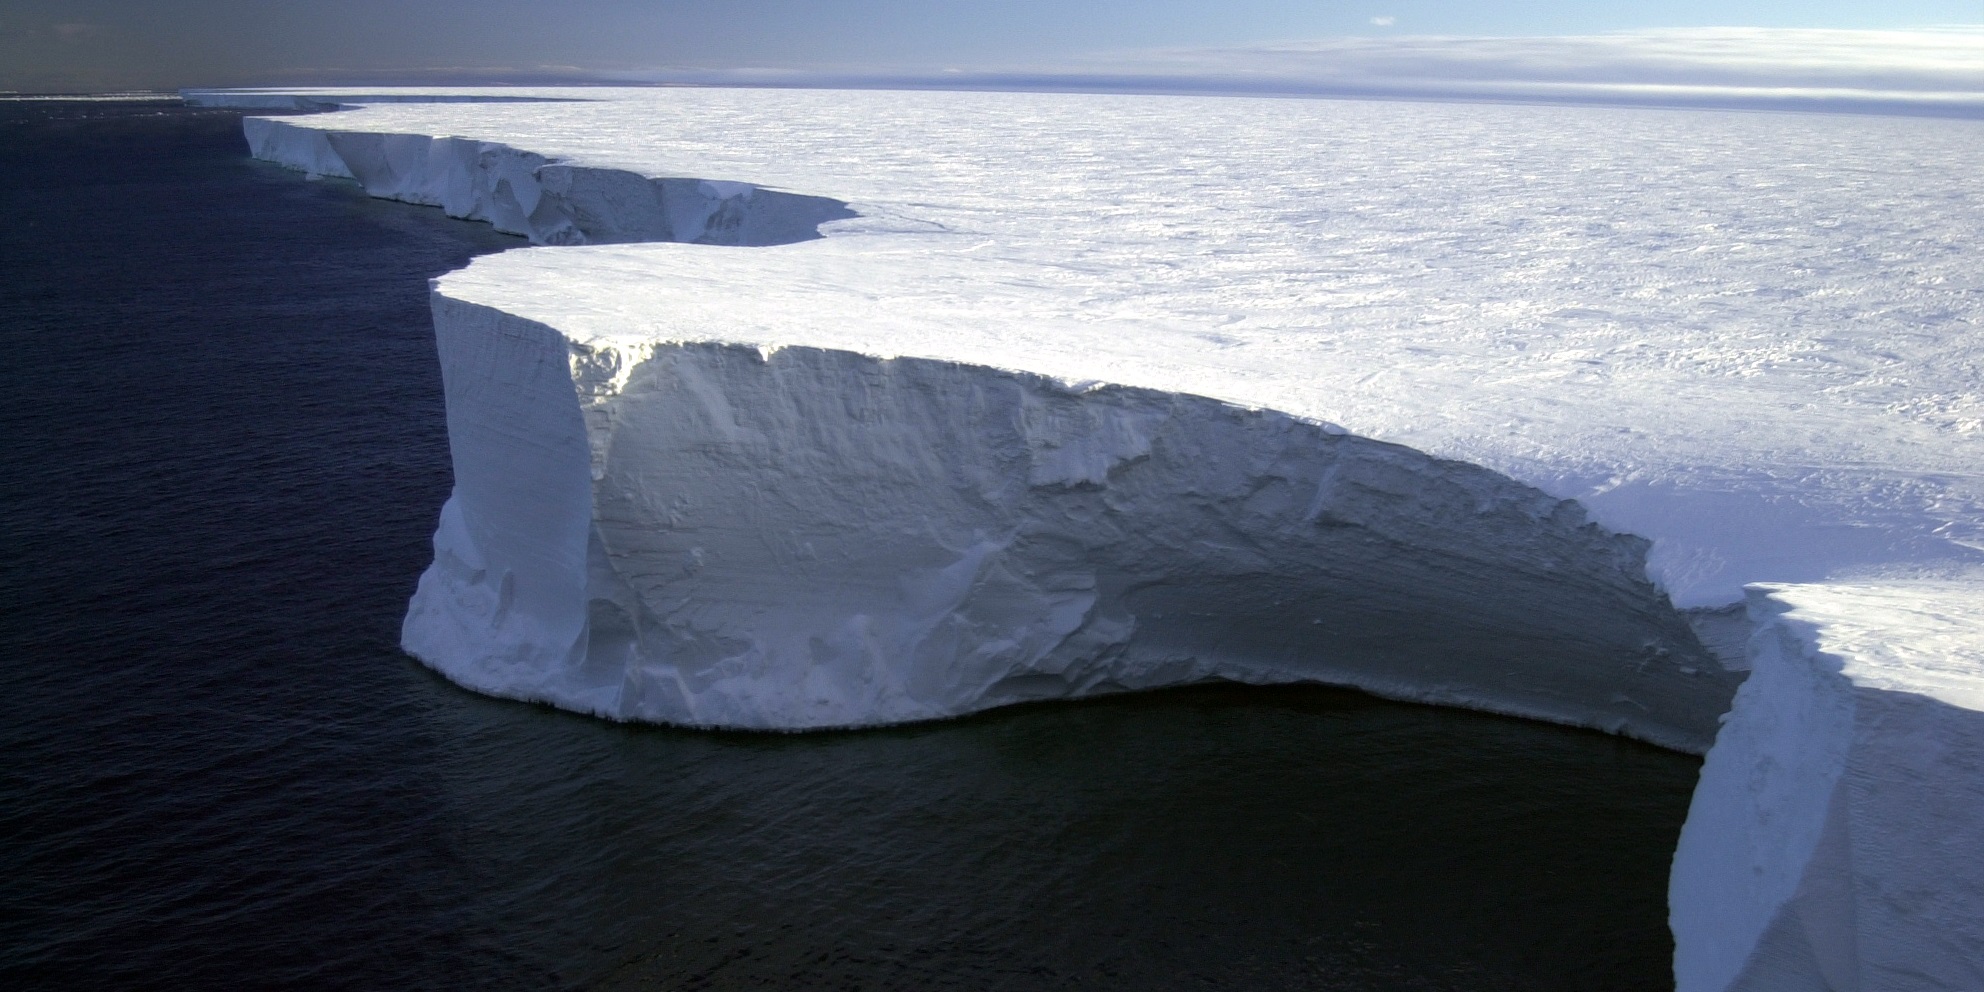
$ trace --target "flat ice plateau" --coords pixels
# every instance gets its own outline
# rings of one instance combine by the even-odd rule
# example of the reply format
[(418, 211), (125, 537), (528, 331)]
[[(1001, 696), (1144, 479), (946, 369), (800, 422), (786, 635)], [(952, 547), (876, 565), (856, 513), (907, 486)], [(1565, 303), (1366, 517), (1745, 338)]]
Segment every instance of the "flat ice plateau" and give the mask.
[(434, 306), (456, 479), (404, 631), (407, 650), (466, 686), (625, 719), (786, 730), (935, 718), (1006, 703), (1204, 680), (1317, 681), (1621, 732), (1709, 756), (1676, 861), (1672, 903), (1680, 990), (1984, 988), (1984, 335), (1984, 181), (1973, 167), (1984, 122), (1789, 114), (1189, 97), (698, 89), (212, 92), (189, 99), (261, 107), (351, 105), (347, 112), (245, 122), (256, 156), (527, 235), (543, 246), (487, 257), (435, 282)]

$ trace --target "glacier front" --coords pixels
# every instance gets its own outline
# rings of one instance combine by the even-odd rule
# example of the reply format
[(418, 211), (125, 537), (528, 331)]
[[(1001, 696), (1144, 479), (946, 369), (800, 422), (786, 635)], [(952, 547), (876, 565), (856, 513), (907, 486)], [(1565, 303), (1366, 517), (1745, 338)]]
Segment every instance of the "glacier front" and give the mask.
[(435, 303), (457, 483), (404, 629), (406, 648), (468, 686), (612, 716), (706, 726), (794, 729), (923, 720), (1021, 701), (1225, 678), (1256, 683), (1307, 679), (1623, 732), (1678, 748), (1704, 750), (1732, 687), (1644, 574), (1644, 542), (1591, 525), (1582, 509), (1491, 472), (1280, 414), (1164, 391), (1068, 381), (968, 364), (800, 346), (773, 349), (704, 342), (577, 343), (549, 326), (463, 297), (510, 280), (501, 262), (449, 277)]
[(1201, 680), (1316, 680), (1614, 731), (1710, 755), (1676, 862), (1672, 906), (1681, 989), (1976, 988), (1979, 798), (1984, 566), (1984, 289), (1970, 249), (1984, 233), (1984, 180), (1967, 167), (1980, 122), (1583, 108), (1033, 94), (586, 89), (194, 95), (197, 100), (363, 104), (344, 113), (246, 123), (257, 156), (491, 223), (550, 246), (483, 258), (434, 285), (456, 483), (405, 627), (407, 649), (466, 686), (625, 719), (792, 729), (933, 718), (1011, 702)]

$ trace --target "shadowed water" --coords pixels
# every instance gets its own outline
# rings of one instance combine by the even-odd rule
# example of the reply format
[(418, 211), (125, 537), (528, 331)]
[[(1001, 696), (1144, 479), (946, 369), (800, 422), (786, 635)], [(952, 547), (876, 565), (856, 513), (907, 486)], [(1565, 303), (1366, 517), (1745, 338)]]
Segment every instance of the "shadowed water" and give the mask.
[(1664, 877), (1698, 761), (1599, 735), (1310, 688), (1215, 687), (999, 712), (950, 723), (859, 733), (759, 737), (619, 726), (465, 693), (397, 652), (398, 625), (448, 483), (446, 441), (422, 279), (518, 240), (246, 160), (236, 114), (144, 104), (0, 103), (0, 335), (0, 515), (0, 982), (16, 987), (632, 988), (1651, 989), (1669, 987)]

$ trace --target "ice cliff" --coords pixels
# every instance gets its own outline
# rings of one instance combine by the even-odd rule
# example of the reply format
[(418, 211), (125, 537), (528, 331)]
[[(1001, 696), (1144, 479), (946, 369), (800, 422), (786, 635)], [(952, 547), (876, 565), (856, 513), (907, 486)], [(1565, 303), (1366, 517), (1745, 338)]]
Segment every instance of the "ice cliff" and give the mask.
[[(586, 90), (505, 95), (567, 104), (374, 103), (333, 93), (252, 94), (250, 106), (369, 105), (350, 114), (245, 123), (256, 156), (565, 247), (487, 257), (436, 282), (434, 301), (456, 482), (405, 626), (406, 648), (463, 685), (624, 719), (791, 729), (925, 719), (1014, 702), (1211, 679), (1314, 680), (1624, 733), (1709, 756), (1675, 863), (1671, 912), (1682, 991), (1981, 988), (1984, 680), (1984, 402), (1977, 388), (1984, 309), (1970, 249), (1984, 233), (1984, 181), (1960, 167), (1975, 124), (1639, 112), (1630, 136), (1604, 111), (1015, 95)], [(1745, 599), (1748, 617), (1680, 610)]]
[(444, 283), (435, 304), (457, 484), (405, 627), (406, 648), (467, 686), (613, 716), (709, 726), (798, 729), (945, 717), (1000, 704), (1223, 678), (1252, 682), (1312, 680), (1616, 731), (1683, 749), (1705, 749), (1732, 685), (1644, 575), (1644, 542), (1591, 525), (1582, 509), (1491, 472), (1285, 416), (1172, 393), (1082, 383), (962, 364), (811, 348), (660, 342), (631, 349), (586, 346), (545, 325), (450, 297)]
[[(981, 366), (812, 348), (589, 342), (437, 289), (435, 306), (456, 482), (403, 637), (407, 650), (468, 687), (623, 719), (762, 729), (844, 727), (946, 717), (1009, 703), (1222, 679), (1253, 682), (1309, 680), (1607, 730), (1684, 750), (1705, 751), (1735, 683), (1645, 576), (1646, 542), (1591, 524), (1582, 508), (1492, 472), (1291, 417), (1177, 393), (1087, 384)], [(660, 241), (766, 246), (817, 238), (820, 224), (855, 215), (838, 201), (722, 181), (647, 178), (631, 172), (572, 166), (490, 141), (316, 129), (284, 120), (250, 118), (243, 124), (255, 156), (312, 174), (355, 179), (372, 195), (429, 205), (552, 245)]]
[(1949, 990), (1984, 988), (1984, 762), (1984, 657), (1976, 633), (1977, 587), (1972, 583), (1915, 582), (1757, 587), (1747, 603), (1755, 625), (1752, 673), (1706, 762), (1676, 854), (1671, 895), (1678, 992)]
[(534, 243), (556, 245), (650, 241), (737, 245), (774, 245), (816, 237), (819, 224), (853, 216), (840, 201), (761, 188), (747, 183), (648, 177), (624, 170), (576, 167), (496, 142), (460, 138), (320, 130), (270, 118), (245, 118), (244, 131), (254, 156), (314, 175), (356, 180), (373, 196), (439, 207), (453, 217), (487, 222), (499, 230), (529, 237)]

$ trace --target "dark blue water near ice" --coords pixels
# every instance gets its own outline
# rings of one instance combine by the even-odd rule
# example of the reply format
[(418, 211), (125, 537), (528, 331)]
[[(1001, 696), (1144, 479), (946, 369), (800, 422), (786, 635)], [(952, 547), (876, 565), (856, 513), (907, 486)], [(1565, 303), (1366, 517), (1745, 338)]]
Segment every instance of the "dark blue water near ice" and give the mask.
[(1663, 900), (1666, 865), (1698, 763), (1608, 737), (1325, 690), (1212, 688), (996, 713), (951, 723), (862, 733), (762, 737), (619, 726), (462, 692), (396, 651), (397, 628), (450, 477), (423, 279), (515, 241), (472, 225), (247, 161), (233, 114), (138, 104), (0, 103), (0, 753), (0, 986), (83, 988), (1250, 989), (1657, 989), (1669, 986)]

